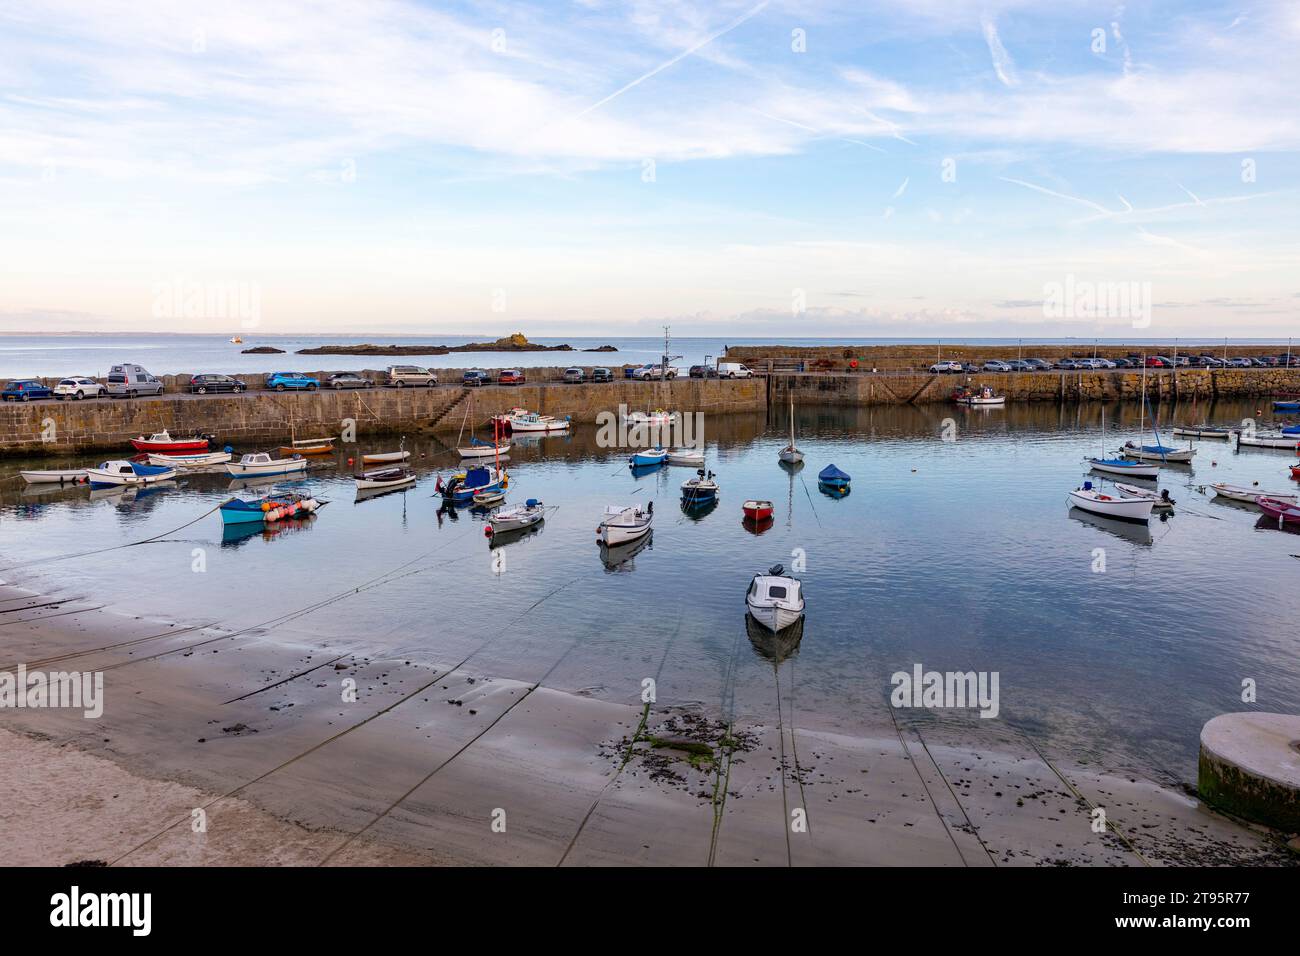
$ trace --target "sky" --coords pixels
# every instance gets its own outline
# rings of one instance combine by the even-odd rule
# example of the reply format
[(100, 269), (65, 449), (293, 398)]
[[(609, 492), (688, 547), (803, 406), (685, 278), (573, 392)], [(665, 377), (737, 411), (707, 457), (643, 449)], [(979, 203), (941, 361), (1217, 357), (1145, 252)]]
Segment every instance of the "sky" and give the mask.
[(134, 0), (0, 2), (0, 331), (106, 330), (640, 335), (671, 323), (675, 335), (956, 336), (1300, 336), (1300, 3), (1164, 3), (768, 0), (475, 3), (223, 0), (220, 4)]

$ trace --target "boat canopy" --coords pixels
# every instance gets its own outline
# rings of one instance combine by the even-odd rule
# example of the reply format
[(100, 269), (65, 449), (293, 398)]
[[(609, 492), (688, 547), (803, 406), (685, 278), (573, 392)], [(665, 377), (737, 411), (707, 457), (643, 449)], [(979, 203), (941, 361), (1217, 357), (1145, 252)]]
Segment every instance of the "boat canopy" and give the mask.
[(525, 503), (526, 507), (532, 508), (540, 505), (540, 500), (533, 498), (528, 498)]
[(838, 469), (835, 465), (831, 464), (821, 471), (818, 476), (819, 480), (826, 482), (835, 481), (842, 481), (846, 482), (851, 480), (848, 474)]
[(468, 489), (491, 485), (491, 476), (488, 468), (484, 467), (478, 467), (467, 470), (463, 486)]
[(166, 466), (155, 466), (136, 463), (133, 462), (131, 466), (135, 474), (139, 476), (154, 476), (169, 472), (174, 470)]

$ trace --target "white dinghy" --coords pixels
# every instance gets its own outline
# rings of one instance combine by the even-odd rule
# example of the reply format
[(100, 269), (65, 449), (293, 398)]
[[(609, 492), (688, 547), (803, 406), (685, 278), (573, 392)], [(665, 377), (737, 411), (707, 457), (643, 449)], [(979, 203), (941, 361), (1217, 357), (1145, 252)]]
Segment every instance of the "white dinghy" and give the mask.
[(1085, 511), (1105, 517), (1128, 521), (1145, 523), (1149, 521), (1155, 503), (1151, 498), (1120, 495), (1108, 495), (1093, 487), (1091, 481), (1085, 481), (1083, 486), (1069, 493), (1070, 504)]
[(704, 465), (705, 457), (702, 449), (685, 447), (669, 449), (667, 455), (667, 464), (700, 467)]
[(636, 540), (650, 533), (653, 516), (653, 502), (649, 502), (644, 510), (638, 506), (606, 506), (604, 518), (596, 530), (597, 542), (608, 546), (617, 545)]
[(151, 453), (147, 456), (149, 463), (153, 465), (185, 469), (207, 467), (224, 464), (231, 460), (232, 456), (229, 452), (211, 452), (195, 454), (171, 454)]
[(367, 490), (395, 488), (413, 484), (418, 476), (411, 469), (399, 466), (383, 469), (377, 469), (363, 472), (354, 479), (357, 490)]
[(537, 499), (527, 499), (524, 505), (495, 511), (488, 517), (489, 533), (493, 535), (528, 528), (544, 521), (545, 513), (543, 502)]
[(778, 632), (799, 622), (804, 615), (805, 604), (800, 581), (785, 574), (783, 566), (778, 564), (769, 569), (768, 574), (755, 574), (745, 598), (749, 613), (759, 624), (771, 631)]
[(1144, 488), (1119, 482), (1113, 482), (1114, 487), (1127, 496), (1137, 498), (1148, 498), (1152, 500), (1154, 510), (1171, 510), (1176, 503), (1170, 496), (1167, 489), (1163, 489), (1158, 492), (1153, 489)]
[(87, 469), (67, 469), (65, 470), (24, 470), (19, 473), (27, 484), (75, 484), (87, 482)]
[(1210, 486), (1218, 496), (1232, 500), (1258, 505), (1260, 496), (1293, 505), (1300, 502), (1300, 496), (1292, 493), (1277, 493), (1223, 483), (1215, 483)]

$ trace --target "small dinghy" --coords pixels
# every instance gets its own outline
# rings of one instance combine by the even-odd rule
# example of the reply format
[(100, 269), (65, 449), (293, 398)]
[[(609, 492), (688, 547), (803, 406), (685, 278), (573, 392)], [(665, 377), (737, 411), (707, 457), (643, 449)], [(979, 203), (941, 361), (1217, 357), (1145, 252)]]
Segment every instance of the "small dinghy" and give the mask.
[(1264, 496), (1260, 496), (1256, 503), (1266, 515), (1277, 520), (1279, 526), (1285, 524), (1300, 525), (1300, 507), (1293, 503), (1277, 500)]
[(454, 475), (445, 487), (439, 475), (435, 489), (445, 500), (457, 503), (471, 502), (475, 495), (500, 490), (508, 486), (509, 480), (506, 473), (490, 466), (475, 466), (468, 468), (465, 472)]
[(86, 474), (92, 487), (129, 486), (148, 485), (176, 478), (177, 470), (171, 467), (155, 466), (122, 460), (106, 461), (95, 468), (86, 469)]
[(1139, 445), (1129, 440), (1121, 449), (1121, 453), (1126, 457), (1141, 460), (1171, 463), (1189, 463), (1196, 454), (1196, 449), (1192, 448), (1181, 449), (1169, 446), (1159, 445)]
[(1300, 480), (1300, 465), (1293, 465), (1289, 466), (1292, 479)]
[(1275, 400), (1272, 404), (1274, 411), (1300, 411), (1300, 401), (1288, 400)]
[(681, 495), (683, 502), (691, 504), (701, 504), (716, 500), (719, 488), (714, 478), (714, 473), (710, 471), (706, 473), (704, 469), (699, 469), (696, 477), (687, 480), (681, 484)]
[(1237, 434), (1237, 445), (1240, 446), (1280, 449), (1295, 451), (1300, 445), (1300, 436), (1294, 435), (1287, 435), (1280, 432), (1257, 432), (1252, 435), (1240, 430)]
[(167, 430), (153, 434), (147, 438), (142, 436), (129, 442), (139, 452), (178, 453), (206, 451), (209, 445), (209, 438), (205, 436), (194, 436), (190, 438), (178, 439), (173, 439)]
[(305, 472), (308, 462), (303, 458), (273, 458), (267, 453), (254, 453), (242, 455), (239, 462), (229, 462), (224, 465), (227, 472), (233, 477), (260, 477)]
[(291, 445), (285, 446), (280, 446), (279, 451), (282, 456), (303, 455), (325, 455), (333, 452), (335, 439), (331, 437), (307, 439), (292, 441)]
[(508, 453), (511, 447), (509, 443), (496, 445), (472, 437), (469, 446), (458, 447), (457, 451), (463, 459), (491, 457)]
[(150, 464), (158, 466), (188, 469), (213, 466), (227, 463), (233, 458), (229, 451), (192, 454), (167, 454), (151, 453), (147, 456)]
[(757, 522), (772, 517), (774, 511), (772, 502), (767, 500), (758, 500), (752, 499), (744, 501), (742, 508), (745, 517)]
[(699, 467), (704, 465), (705, 457), (703, 449), (683, 448), (674, 448), (667, 451), (667, 464), (674, 465)]
[(87, 469), (67, 469), (65, 470), (24, 470), (19, 473), (27, 484), (82, 484), (88, 482)]
[(1300, 497), (1294, 494), (1263, 491), (1257, 489), (1223, 483), (1216, 483), (1209, 486), (1215, 491), (1216, 495), (1232, 500), (1256, 505), (1261, 497), (1274, 501), (1294, 505), (1300, 502)]
[(803, 619), (805, 604), (800, 581), (785, 574), (783, 565), (774, 565), (766, 574), (755, 574), (746, 596), (748, 611), (755, 621), (770, 631), (779, 632)]
[(1088, 458), (1091, 469), (1101, 472), (1118, 475), (1126, 475), (1130, 477), (1148, 478), (1155, 479), (1159, 473), (1159, 466), (1128, 459), (1110, 459)]
[(1092, 482), (1086, 480), (1082, 487), (1068, 493), (1071, 505), (1085, 511), (1105, 517), (1128, 521), (1144, 523), (1149, 521), (1154, 504), (1152, 498), (1117, 495), (1107, 495), (1092, 487)]
[(676, 412), (670, 413), (662, 409), (656, 409), (652, 412), (631, 411), (623, 416), (625, 422), (631, 426), (667, 426), (678, 420), (679, 416)]
[(482, 508), (490, 507), (502, 503), (505, 499), (506, 495), (504, 491), (497, 489), (498, 490), (487, 491), (476, 493), (472, 499), (475, 506)]
[(415, 482), (417, 477), (413, 470), (404, 467), (382, 468), (363, 472), (354, 478), (357, 490), (368, 490), (394, 488), (409, 485)]
[(1158, 494), (1155, 490), (1117, 482), (1112, 482), (1115, 488), (1129, 497), (1142, 498), (1150, 498), (1153, 502), (1153, 509), (1162, 511), (1171, 510), (1176, 503), (1170, 496), (1167, 489), (1161, 489)]
[(606, 506), (604, 518), (596, 530), (598, 543), (609, 546), (615, 546), (636, 540), (650, 533), (653, 516), (653, 502), (649, 502), (644, 510), (637, 506)]
[(524, 505), (495, 511), (488, 517), (488, 526), (484, 532), (489, 536), (529, 528), (542, 522), (546, 516), (543, 501), (529, 498)]
[(663, 464), (666, 460), (668, 453), (666, 448), (656, 448), (639, 450), (632, 455), (629, 461), (632, 468), (639, 468), (655, 467)]
[(1230, 428), (1222, 428), (1206, 425), (1200, 426), (1188, 426), (1176, 427), (1172, 429), (1174, 436), (1197, 438), (1229, 439), (1234, 431)]
[(846, 473), (838, 469), (834, 464), (830, 464), (818, 474), (819, 489), (833, 496), (843, 496), (849, 492), (851, 477)]
[(379, 453), (364, 455), (362, 457), (362, 464), (380, 464), (400, 462), (408, 460), (411, 454), (409, 451), (402, 450), (397, 452)]
[(237, 498), (233, 498), (220, 505), (220, 511), (223, 522), (227, 524), (272, 523), (293, 518), (304, 518), (318, 510), (324, 503), (312, 497), (291, 493), (290, 494), (272, 495), (253, 501)]

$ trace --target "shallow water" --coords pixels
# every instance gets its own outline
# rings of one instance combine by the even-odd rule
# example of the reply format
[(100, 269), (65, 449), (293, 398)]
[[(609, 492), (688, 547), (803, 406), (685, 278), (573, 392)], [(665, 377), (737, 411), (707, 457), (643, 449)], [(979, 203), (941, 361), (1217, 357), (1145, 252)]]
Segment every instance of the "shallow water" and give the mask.
[[(1146, 529), (1072, 514), (1064, 497), (1083, 477), (1082, 456), (1100, 452), (1100, 407), (1042, 405), (960, 411), (950, 407), (798, 409), (798, 442), (808, 461), (795, 475), (776, 464), (789, 424), (781, 412), (706, 418), (707, 459), (721, 486), (720, 504), (708, 513), (684, 515), (677, 502), (686, 467), (633, 476), (624, 450), (598, 448), (594, 427), (566, 436), (517, 441), (509, 462), (511, 503), (535, 496), (553, 508), (541, 530), (500, 546), (495, 561), (480, 517), (468, 510), (441, 514), (432, 486), (456, 461), (440, 440), (414, 445), (420, 481), (413, 489), (356, 502), (346, 455), (395, 447), (392, 440), (370, 440), (321, 463), (300, 486), (331, 502), (316, 518), (273, 534), (226, 541), (216, 513), (170, 534), (232, 495), (226, 476), (194, 476), (146, 493), (34, 492), (6, 480), (0, 500), (0, 579), (45, 590), (61, 587), (137, 614), (246, 628), (378, 579), (377, 584), (268, 632), (271, 640), (326, 640), (331, 646), (447, 664), (467, 656), (478, 671), (631, 703), (639, 703), (643, 678), (657, 678), (658, 703), (698, 702), (714, 713), (767, 721), (776, 713), (772, 664), (748, 638), (743, 599), (751, 575), (803, 550), (808, 614), (802, 641), (782, 668), (782, 694), (800, 724), (850, 732), (888, 728), (889, 675), (921, 663), (926, 669), (999, 672), (1001, 720), (1032, 735), (1054, 755), (1194, 779), (1197, 738), (1204, 720), (1230, 709), (1300, 709), (1299, 536), (1264, 527), (1255, 511), (1218, 502), (1198, 488), (1215, 480), (1292, 491), (1286, 451), (1234, 450), (1225, 442), (1200, 441), (1196, 463), (1161, 477), (1178, 503), (1175, 515)], [(653, 542), (620, 565), (606, 566), (594, 536), (604, 505), (654, 500)], [(837, 501), (818, 492), (815, 474), (830, 461), (853, 476), (852, 493)], [(1108, 407), (1109, 449), (1137, 433), (1137, 407)], [(743, 525), (741, 501), (772, 498), (777, 510), (770, 528)], [(53, 563), (26, 563), (162, 535), (156, 543)], [(1234, 422), (1256, 410), (1236, 402), (1209, 410), (1210, 421)], [(1241, 703), (1242, 681), (1258, 686), (1258, 704)], [(956, 427), (956, 441), (942, 441), (945, 418)], [(28, 465), (6, 459), (5, 475)], [(1106, 571), (1093, 572), (1102, 548)]]

